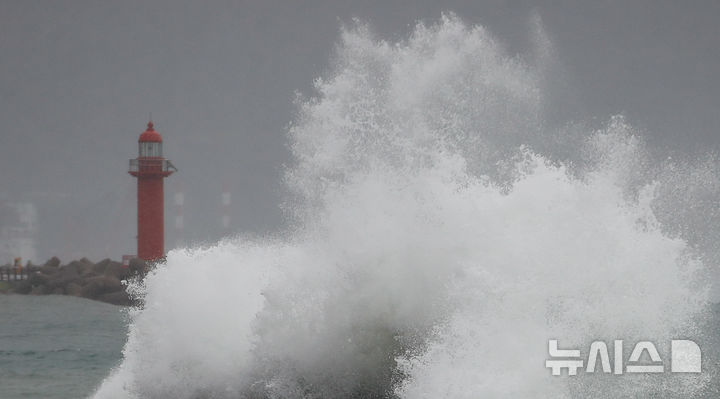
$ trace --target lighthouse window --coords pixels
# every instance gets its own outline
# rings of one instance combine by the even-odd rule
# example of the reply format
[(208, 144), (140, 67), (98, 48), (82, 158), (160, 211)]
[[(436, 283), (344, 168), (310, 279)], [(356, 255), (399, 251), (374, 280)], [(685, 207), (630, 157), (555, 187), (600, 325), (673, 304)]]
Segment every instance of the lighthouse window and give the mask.
[(162, 143), (154, 142), (140, 142), (139, 145), (139, 156), (144, 157), (158, 157), (162, 156)]

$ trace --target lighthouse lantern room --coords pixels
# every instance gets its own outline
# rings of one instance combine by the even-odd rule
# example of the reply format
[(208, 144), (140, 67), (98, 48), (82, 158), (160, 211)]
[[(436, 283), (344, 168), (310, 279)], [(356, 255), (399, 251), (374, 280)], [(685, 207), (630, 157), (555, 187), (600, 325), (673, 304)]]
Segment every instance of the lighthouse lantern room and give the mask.
[(129, 160), (129, 174), (137, 178), (137, 257), (150, 262), (164, 257), (164, 204), (163, 179), (177, 170), (168, 159), (163, 158), (162, 147), (162, 137), (155, 129), (151, 120), (147, 126), (147, 130), (138, 137), (139, 149), (138, 158)]

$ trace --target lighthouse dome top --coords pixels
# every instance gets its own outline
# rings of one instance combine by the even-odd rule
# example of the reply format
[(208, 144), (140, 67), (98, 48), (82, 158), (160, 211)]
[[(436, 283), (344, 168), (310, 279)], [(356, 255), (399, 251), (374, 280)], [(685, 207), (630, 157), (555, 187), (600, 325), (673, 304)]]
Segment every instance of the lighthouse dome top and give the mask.
[(162, 142), (162, 138), (160, 134), (154, 130), (154, 125), (151, 120), (147, 125), (147, 130), (139, 136), (139, 142)]

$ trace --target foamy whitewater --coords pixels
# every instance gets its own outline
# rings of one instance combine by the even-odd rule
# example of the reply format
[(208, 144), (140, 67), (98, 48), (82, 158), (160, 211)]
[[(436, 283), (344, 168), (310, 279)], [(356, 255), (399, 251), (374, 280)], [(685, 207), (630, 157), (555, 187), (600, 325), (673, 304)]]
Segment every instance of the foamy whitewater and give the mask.
[(719, 255), (710, 237), (717, 225), (718, 163), (710, 156), (693, 160), (669, 159), (648, 149), (639, 133), (620, 116), (608, 117), (603, 126), (592, 128), (570, 121), (556, 129), (544, 123), (544, 82), (553, 50), (538, 27), (537, 54), (527, 59), (511, 55), (486, 31), (449, 14), (433, 24), (419, 24), (407, 39), (397, 42), (380, 41), (362, 22), (343, 30), (328, 72), (316, 81), (316, 94), (297, 98), (298, 113), (287, 132), (294, 159), (284, 175), (289, 194), (284, 206), (292, 227), (272, 237), (230, 239), (208, 247), (170, 251), (166, 262), (133, 288), (145, 305), (134, 312), (122, 363), (99, 388), (94, 398), (555, 398), (688, 397), (705, 389), (716, 375), (716, 365), (705, 362), (703, 374), (609, 375), (601, 373), (554, 377), (546, 366), (549, 339), (558, 339), (562, 348), (580, 348), (585, 359), (592, 340), (626, 340), (625, 357), (637, 341), (650, 340), (665, 354), (673, 338), (702, 339), (700, 324), (709, 299), (709, 275)]

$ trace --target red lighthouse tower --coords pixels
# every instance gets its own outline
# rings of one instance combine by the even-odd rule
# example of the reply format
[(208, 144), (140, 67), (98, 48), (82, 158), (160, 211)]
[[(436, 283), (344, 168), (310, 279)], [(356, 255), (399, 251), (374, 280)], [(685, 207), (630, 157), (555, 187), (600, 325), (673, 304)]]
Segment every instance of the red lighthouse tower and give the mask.
[(139, 136), (139, 154), (137, 158), (129, 160), (129, 173), (138, 179), (137, 194), (138, 201), (137, 210), (137, 257), (149, 261), (160, 259), (164, 256), (164, 204), (163, 179), (177, 170), (170, 161), (162, 157), (162, 136), (155, 131), (151, 120), (147, 126), (147, 130)]

